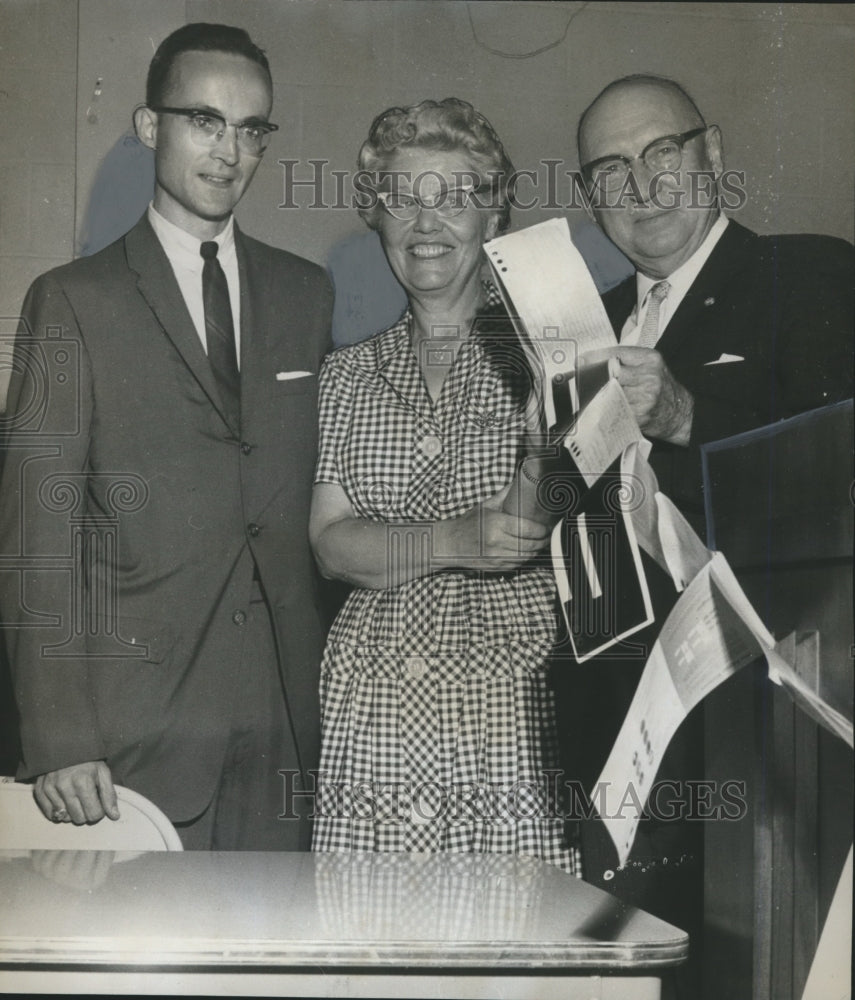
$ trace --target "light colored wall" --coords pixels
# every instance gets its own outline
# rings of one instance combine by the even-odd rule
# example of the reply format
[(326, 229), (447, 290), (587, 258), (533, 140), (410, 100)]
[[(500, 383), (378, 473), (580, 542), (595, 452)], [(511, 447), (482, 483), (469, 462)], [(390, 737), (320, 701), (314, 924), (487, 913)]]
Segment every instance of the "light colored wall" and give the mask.
[[(7, 333), (30, 281), (44, 270), (68, 260), (72, 253), (75, 206), (75, 101), (77, 66), (77, 4), (66, 0), (1, 0), (0, 5), (0, 333)], [(0, 350), (0, 385), (6, 354)]]
[[(383, 0), (291, 2), (189, 0), (188, 17), (238, 19), (268, 48), (277, 87), (275, 113), (284, 129), (270, 153), (296, 158), (327, 158), (336, 169), (351, 168), (373, 116), (390, 105), (453, 94), (471, 101), (491, 119), (518, 167), (534, 167), (541, 158), (566, 159), (568, 167), (576, 167), (575, 128), (580, 112), (605, 83), (626, 73), (648, 71), (671, 75), (685, 84), (709, 119), (723, 127), (728, 165), (746, 170), (750, 201), (740, 217), (758, 231), (818, 231), (852, 238), (855, 175), (855, 12), (851, 5), (670, 3), (470, 3), (435, 0)], [(331, 243), (360, 225), (350, 212), (277, 211), (282, 177), (270, 156), (244, 208), (245, 225), (269, 241), (293, 247), (321, 261)], [(566, 27), (566, 38), (547, 51), (527, 59), (502, 58), (488, 49), (520, 54), (560, 40)], [(539, 221), (555, 211), (516, 216), (517, 226)]]
[[(0, 0), (0, 316), (13, 316), (33, 275), (72, 256), (97, 164), (129, 124), (130, 109), (143, 98), (145, 69), (157, 42), (184, 20), (220, 20), (245, 26), (270, 55), (276, 88), (274, 115), (282, 127), (238, 213), (246, 229), (261, 238), (322, 262), (333, 243), (363, 226), (353, 211), (281, 210), (283, 175), (277, 157), (327, 159), (332, 169), (350, 169), (372, 117), (386, 106), (453, 94), (470, 100), (492, 120), (518, 167), (535, 167), (542, 158), (562, 159), (575, 168), (574, 132), (579, 113), (603, 85), (619, 75), (641, 71), (666, 73), (686, 84), (709, 119), (723, 127), (728, 165), (746, 170), (750, 199), (740, 218), (758, 231), (816, 231), (852, 238), (855, 177), (855, 11), (851, 5), (799, 4), (463, 2), (459, 0), (24, 0)], [(517, 213), (516, 225), (530, 224), (557, 211)], [(520, 54), (546, 48), (528, 59), (495, 54)], [(101, 94), (93, 106), (94, 83), (101, 77)]]
[(186, 22), (184, 2), (169, 0), (83, 0), (79, 4), (79, 27), (77, 77), (77, 121), (76, 144), (77, 172), (77, 210), (75, 224), (75, 252), (80, 253), (86, 237), (84, 223), (94, 180), (99, 166), (120, 137), (133, 135), (132, 109), (144, 100), (145, 81), (149, 63), (162, 38)]

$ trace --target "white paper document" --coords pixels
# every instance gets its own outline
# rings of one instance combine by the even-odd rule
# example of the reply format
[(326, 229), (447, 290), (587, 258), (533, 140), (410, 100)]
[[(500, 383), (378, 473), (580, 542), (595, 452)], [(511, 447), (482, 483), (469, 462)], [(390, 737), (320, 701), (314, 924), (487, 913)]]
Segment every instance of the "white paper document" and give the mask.
[[(817, 695), (775, 649), (775, 642), (743, 592), (724, 556), (716, 551), (696, 573), (667, 618), (650, 655), (621, 730), (591, 797), (618, 851), (620, 864), (626, 864), (647, 798), (670, 740), (691, 709), (727, 678), (761, 655), (768, 661), (770, 678), (783, 685), (796, 703), (816, 721), (853, 746), (853, 724)], [(677, 575), (689, 575), (706, 550), (687, 524), (668, 521), (678, 553), (669, 555)], [(656, 494), (660, 510), (667, 510), (670, 503), (662, 504), (663, 494)]]
[(632, 497), (631, 514), (639, 546), (671, 576), (676, 590), (681, 593), (710, 559), (712, 555), (683, 515), (668, 497), (660, 492), (655, 474), (647, 460), (651, 447), (650, 441), (642, 437), (638, 441), (627, 446), (622, 455), (621, 471), (625, 487)]
[(629, 710), (606, 765), (591, 796), (616, 847), (621, 864), (627, 862), (639, 821), (662, 759), (672, 737), (692, 708), (728, 677), (761, 655), (762, 649), (753, 625), (757, 625), (771, 645), (771, 637), (756, 617), (721, 552), (714, 554), (683, 592), (664, 624), (646, 665)]
[(654, 498), (656, 504), (658, 537), (666, 568), (671, 576), (677, 590), (682, 592), (712, 557), (712, 553), (702, 542), (684, 516), (666, 495), (657, 491)]
[(551, 389), (554, 376), (565, 377), (577, 368), (577, 358), (589, 351), (617, 345), (616, 338), (594, 282), (584, 260), (572, 241), (567, 219), (553, 219), (489, 241), (484, 247), (497, 284), (509, 313), (520, 320), (518, 331), (536, 371), (542, 374), (547, 424), (552, 428), (555, 418)]
[(622, 388), (616, 379), (611, 378), (582, 411), (563, 442), (584, 479), (587, 486), (591, 487), (613, 462), (632, 443), (644, 440)]

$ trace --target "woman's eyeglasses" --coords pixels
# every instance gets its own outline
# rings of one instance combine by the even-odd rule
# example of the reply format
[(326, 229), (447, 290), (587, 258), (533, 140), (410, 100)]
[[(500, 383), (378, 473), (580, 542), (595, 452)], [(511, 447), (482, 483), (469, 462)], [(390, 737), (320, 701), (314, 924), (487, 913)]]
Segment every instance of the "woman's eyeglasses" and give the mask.
[(473, 184), (440, 189), (434, 196), (423, 197), (414, 193), (392, 192), (377, 192), (377, 197), (387, 212), (395, 218), (404, 221), (413, 221), (422, 210), (435, 211), (441, 218), (448, 218), (460, 215), (465, 209), (476, 192), (489, 189), (489, 185), (476, 188)]

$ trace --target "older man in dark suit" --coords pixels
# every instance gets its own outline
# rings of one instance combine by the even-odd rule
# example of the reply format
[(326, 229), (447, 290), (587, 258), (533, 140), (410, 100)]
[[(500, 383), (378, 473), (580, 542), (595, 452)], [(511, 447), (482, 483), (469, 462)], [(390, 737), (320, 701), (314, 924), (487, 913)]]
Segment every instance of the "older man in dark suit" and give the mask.
[[(678, 504), (702, 536), (704, 528), (700, 445), (852, 396), (853, 252), (848, 242), (821, 236), (758, 236), (721, 213), (719, 188), (724, 170), (721, 131), (707, 124), (691, 98), (673, 80), (636, 75), (616, 81), (604, 89), (583, 114), (578, 133), (580, 163), (597, 222), (638, 272), (605, 294), (604, 301), (620, 344), (607, 352), (620, 360), (619, 379), (643, 433), (652, 441), (651, 461), (662, 491)], [(599, 820), (581, 822), (585, 879), (690, 931), (695, 957), (684, 993), (696, 997), (703, 889), (703, 824), (647, 818), (641, 822), (628, 865), (618, 868), (615, 850)], [(634, 660), (604, 654), (580, 668), (555, 670), (568, 766), (587, 788), (593, 787), (623, 722), (644, 665), (644, 655)], [(663, 761), (658, 778), (676, 781), (684, 802), (691, 799), (685, 781), (704, 778), (700, 707), (683, 724)], [(643, 650), (649, 649), (676, 595), (672, 584), (652, 561), (645, 560), (657, 622), (632, 640)]]
[(659, 77), (633, 76), (610, 83), (581, 116), (578, 134), (580, 163), (592, 197), (595, 218), (609, 237), (636, 267), (638, 273), (607, 293), (603, 299), (619, 338), (620, 380), (644, 434), (655, 442), (651, 460), (662, 488), (703, 531), (699, 445), (852, 396), (853, 247), (844, 241), (824, 236), (758, 236), (721, 213), (718, 187), (724, 171), (722, 139), (717, 125), (707, 125), (696, 105), (675, 82)]
[(307, 525), (316, 443), (316, 375), (328, 342), (332, 290), (320, 267), (244, 236), (231, 215), (258, 167), (270, 131), (272, 85), (266, 57), (243, 30), (222, 25), (189, 24), (167, 37), (151, 60), (145, 104), (134, 113), (138, 136), (156, 152), (156, 194), (146, 214), (126, 236), (99, 253), (40, 276), (26, 296), (6, 417), (7, 454), (0, 503), (0, 599), (21, 722), (21, 777), (35, 779), (35, 798), (53, 821), (92, 822), (117, 815), (114, 781), (150, 797), (174, 821), (187, 848), (292, 849), (309, 847), (307, 821), (278, 820), (287, 810), (279, 771), (302, 772), (315, 766), (318, 749), (317, 666), (323, 639)]

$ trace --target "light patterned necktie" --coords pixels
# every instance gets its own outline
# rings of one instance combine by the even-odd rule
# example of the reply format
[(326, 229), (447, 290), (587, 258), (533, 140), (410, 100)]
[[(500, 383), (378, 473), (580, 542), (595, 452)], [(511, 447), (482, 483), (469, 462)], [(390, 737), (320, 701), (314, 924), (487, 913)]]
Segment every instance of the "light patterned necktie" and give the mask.
[(659, 338), (659, 323), (661, 304), (668, 294), (671, 286), (667, 281), (663, 280), (653, 285), (650, 290), (647, 311), (639, 338), (637, 342), (638, 346), (651, 348), (655, 346)]
[(201, 243), (200, 252), (204, 260), (202, 282), (208, 358), (216, 380), (222, 403), (232, 429), (237, 432), (240, 422), (240, 380), (237, 363), (234, 329), (227, 279), (217, 257), (218, 245), (214, 240)]

